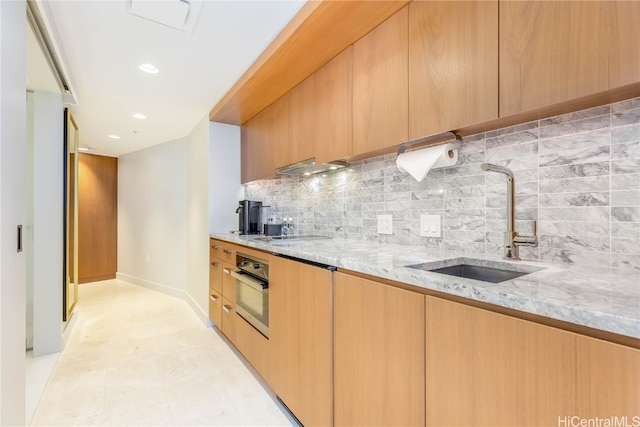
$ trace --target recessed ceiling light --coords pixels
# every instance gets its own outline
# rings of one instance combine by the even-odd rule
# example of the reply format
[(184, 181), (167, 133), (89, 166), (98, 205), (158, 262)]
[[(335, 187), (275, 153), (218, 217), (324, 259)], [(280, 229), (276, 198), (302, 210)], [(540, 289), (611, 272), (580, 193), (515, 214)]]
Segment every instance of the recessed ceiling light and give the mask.
[(89, 151), (89, 148), (87, 147), (79, 147), (78, 149), (79, 151), (83, 151), (84, 152)]
[(134, 113), (132, 116), (137, 119), (145, 119), (147, 118), (146, 115), (139, 113)]
[(108, 137), (112, 139), (120, 139), (120, 136), (113, 134), (109, 134)]
[(309, 172), (305, 172), (304, 174), (305, 176), (309, 176), (312, 174)]
[(339, 167), (335, 166), (330, 166), (329, 169), (331, 170), (335, 170)]
[(139, 69), (143, 71), (148, 73), (153, 74), (159, 73), (159, 69), (153, 65), (152, 64), (144, 63), (146, 64), (141, 64), (139, 65)]

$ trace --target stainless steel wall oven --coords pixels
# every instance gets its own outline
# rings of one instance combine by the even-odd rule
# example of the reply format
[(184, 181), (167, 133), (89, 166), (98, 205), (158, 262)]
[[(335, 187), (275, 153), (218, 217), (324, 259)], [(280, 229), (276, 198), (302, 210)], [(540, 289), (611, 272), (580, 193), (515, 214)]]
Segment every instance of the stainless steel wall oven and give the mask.
[(247, 255), (237, 252), (237, 264), (238, 270), (230, 273), (236, 280), (236, 312), (246, 320), (266, 337), (268, 338), (269, 334), (269, 271), (268, 262), (262, 259)]

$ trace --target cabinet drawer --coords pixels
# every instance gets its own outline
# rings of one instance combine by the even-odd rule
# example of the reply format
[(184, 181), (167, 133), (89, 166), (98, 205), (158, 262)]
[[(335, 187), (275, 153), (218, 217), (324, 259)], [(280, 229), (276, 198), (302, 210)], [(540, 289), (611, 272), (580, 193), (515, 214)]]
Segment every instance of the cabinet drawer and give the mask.
[(225, 336), (235, 345), (236, 338), (235, 337), (235, 328), (236, 316), (235, 305), (224, 298), (222, 298), (221, 314), (222, 318), (222, 331)]
[(222, 266), (222, 272), (221, 276), (222, 286), (222, 293), (225, 299), (234, 304), (236, 300), (236, 280), (231, 276), (231, 272), (236, 268), (231, 264), (225, 262)]
[(213, 261), (215, 257), (216, 259), (231, 263), (235, 263), (235, 245), (217, 240), (211, 239), (210, 250), (210, 256)]
[(222, 326), (222, 296), (219, 292), (214, 289), (210, 288), (209, 311), (209, 315), (210, 319), (215, 325), (220, 330)]
[(235, 344), (238, 349), (262, 377), (270, 384), (272, 383), (270, 376), (271, 360), (269, 342), (263, 335), (243, 318), (237, 314), (235, 317)]
[(215, 290), (221, 294), (223, 289), (222, 285), (223, 277), (223, 263), (216, 259), (210, 261), (209, 283), (209, 287)]

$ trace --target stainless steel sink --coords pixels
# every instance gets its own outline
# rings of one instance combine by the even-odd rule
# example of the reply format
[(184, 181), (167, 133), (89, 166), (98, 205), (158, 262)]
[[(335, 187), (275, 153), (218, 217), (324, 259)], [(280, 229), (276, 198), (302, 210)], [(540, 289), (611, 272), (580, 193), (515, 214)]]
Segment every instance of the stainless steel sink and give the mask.
[[(499, 283), (505, 281), (514, 279), (544, 269), (539, 267), (520, 265), (516, 266), (512, 264), (490, 261), (478, 260), (467, 258), (456, 259), (444, 261), (445, 266), (442, 267), (443, 262), (435, 263), (426, 263), (406, 266), (405, 267), (458, 277), (476, 280), (493, 283)], [(492, 265), (481, 265), (489, 262)]]

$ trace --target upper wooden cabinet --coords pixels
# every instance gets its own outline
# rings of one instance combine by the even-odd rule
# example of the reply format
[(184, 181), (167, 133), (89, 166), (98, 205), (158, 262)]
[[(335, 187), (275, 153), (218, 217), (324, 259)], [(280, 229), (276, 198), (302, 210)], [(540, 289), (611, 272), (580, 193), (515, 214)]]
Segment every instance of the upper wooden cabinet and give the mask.
[(259, 179), (269, 177), (267, 170), (272, 162), (264, 156), (269, 152), (267, 145), (268, 142), (264, 136), (267, 129), (267, 123), (265, 119), (267, 114), (265, 110), (254, 117), (241, 126), (241, 182), (245, 183)]
[(353, 154), (359, 154), (369, 152), (406, 142), (408, 137), (408, 5), (353, 45)]
[(315, 118), (316, 114), (315, 89), (315, 75), (311, 75), (288, 93), (290, 110), (290, 139), (288, 155), (284, 157), (288, 162), (280, 166), (294, 163), (314, 157), (314, 149), (316, 138), (316, 129)]
[(291, 154), (290, 145), (290, 98), (288, 95), (280, 98), (265, 110), (266, 130), (265, 134), (266, 150), (263, 154), (265, 164), (263, 173), (263, 177), (270, 177), (275, 175), (275, 168), (288, 164)]
[(314, 152), (317, 164), (345, 158), (352, 155), (352, 47), (350, 46), (315, 73), (315, 93), (316, 113), (315, 132), (316, 136)]
[(283, 156), (288, 156), (290, 135), (289, 122), (289, 96), (281, 98), (244, 124), (241, 129), (241, 179), (243, 183), (274, 176), (274, 171), (277, 166), (282, 166)]
[(243, 125), (241, 131), (241, 178), (244, 183), (273, 176), (276, 168), (284, 166), (314, 157), (318, 163), (342, 159), (352, 155), (352, 48), (349, 47), (306, 80)]
[(638, 44), (640, 37), (640, 1), (506, 1), (500, 3), (500, 116), (506, 116), (551, 105), (608, 90), (640, 81), (640, 51)]
[(409, 140), (456, 129), (498, 118), (498, 1), (463, 1), (459, 2), (413, 1), (409, 6)]
[(314, 157), (318, 163), (374, 155), (406, 141), (457, 129), (463, 134), (478, 132), (554, 114), (636, 96), (640, 86), (640, 1), (415, 1), (404, 7), (242, 126), (242, 182), (272, 177), (276, 168)]

